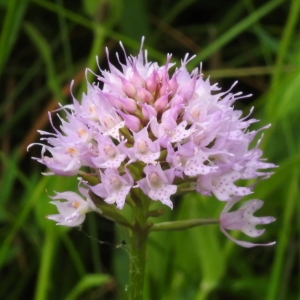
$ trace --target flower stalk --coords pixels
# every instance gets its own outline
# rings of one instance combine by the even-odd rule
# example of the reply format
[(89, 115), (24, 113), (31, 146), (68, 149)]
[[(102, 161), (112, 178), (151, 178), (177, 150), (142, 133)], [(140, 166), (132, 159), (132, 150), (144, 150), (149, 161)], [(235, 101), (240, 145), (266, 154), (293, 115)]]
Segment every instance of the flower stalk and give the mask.
[(153, 224), (154, 225), (150, 228), (150, 232), (155, 231), (172, 231), (183, 230), (195, 227), (204, 225), (217, 224), (219, 223), (219, 219), (192, 219), (188, 220), (184, 220), (169, 222), (165, 222)]
[(148, 234), (148, 230), (144, 228), (141, 228), (139, 224), (136, 224), (133, 228), (131, 237), (130, 238), (130, 259), (129, 282), (129, 300), (141, 300), (143, 297), (143, 291), (145, 275), (146, 258), (147, 238)]

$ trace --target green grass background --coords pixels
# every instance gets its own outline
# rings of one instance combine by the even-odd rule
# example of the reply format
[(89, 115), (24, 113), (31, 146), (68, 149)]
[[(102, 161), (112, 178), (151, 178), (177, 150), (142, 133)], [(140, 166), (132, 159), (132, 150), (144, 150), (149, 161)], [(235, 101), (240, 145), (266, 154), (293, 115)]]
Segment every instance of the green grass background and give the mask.
[[(278, 241), (275, 247), (244, 249), (234, 244), (222, 235), (217, 226), (195, 228), (183, 232), (151, 233), (148, 246), (146, 283), (144, 299), (182, 300), (219, 299), (300, 299), (300, 240), (300, 206), (299, 202), (300, 140), (300, 0), (277, 0), (263, 1), (253, 0), (229, 1), (165, 0), (89, 0), (85, 1), (51, 0), (0, 0), (0, 120), (1, 160), (0, 196), (0, 299), (33, 299), (37, 300), (56, 299), (126, 299), (129, 254), (123, 229), (91, 214), (81, 229), (60, 228), (44, 217), (56, 210), (49, 204), (48, 194), (53, 195), (53, 190), (60, 191), (77, 188), (76, 178), (45, 177), (40, 174), (44, 169), (29, 157), (40, 155), (38, 147), (26, 152), (26, 145), (37, 141), (36, 129), (50, 130), (47, 111), (57, 109), (57, 102), (70, 103), (70, 80), (75, 79), (73, 92), (79, 99), (86, 86), (84, 67), (97, 71), (95, 56), (99, 56), (100, 63), (105, 69), (105, 45), (110, 51), (111, 62), (115, 62), (115, 51), (121, 52), (118, 42), (122, 40), (128, 53), (137, 54), (142, 36), (146, 37), (145, 48), (149, 49), (149, 58), (163, 64), (167, 53), (173, 53), (173, 60), (179, 62), (186, 52), (198, 55), (189, 65), (190, 71), (202, 61), (204, 74), (227, 90), (236, 79), (239, 83), (235, 90), (253, 94), (252, 99), (235, 104), (247, 114), (251, 106), (255, 106), (254, 116), (261, 120), (257, 128), (271, 123), (272, 127), (264, 132), (264, 139), (261, 145), (265, 157), (279, 166), (271, 178), (258, 184), (252, 197), (264, 200), (265, 204), (259, 214), (276, 216), (277, 221), (267, 226), (266, 233), (257, 240), (261, 242)], [(216, 200), (190, 194), (175, 200), (175, 209), (172, 213), (167, 210), (161, 220), (171, 220), (206, 217), (217, 217), (222, 207)], [(239, 239), (248, 239), (240, 233), (234, 233)]]

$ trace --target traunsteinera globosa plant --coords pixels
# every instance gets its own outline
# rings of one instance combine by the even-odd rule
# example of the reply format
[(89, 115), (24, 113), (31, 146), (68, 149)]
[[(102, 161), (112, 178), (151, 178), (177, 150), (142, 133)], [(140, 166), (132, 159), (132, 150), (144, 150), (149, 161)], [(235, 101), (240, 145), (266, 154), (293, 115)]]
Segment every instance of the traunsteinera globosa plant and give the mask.
[[(265, 162), (261, 157), (263, 152), (258, 148), (260, 139), (255, 143), (254, 139), (259, 131), (249, 130), (249, 126), (258, 121), (248, 116), (243, 117), (242, 112), (233, 108), (234, 101), (247, 97), (241, 93), (221, 92), (217, 84), (211, 85), (208, 79), (204, 79), (200, 68), (188, 73), (186, 66), (193, 57), (186, 55), (179, 66), (171, 74), (170, 70), (174, 65), (171, 61), (171, 55), (167, 55), (165, 64), (160, 67), (158, 63), (147, 61), (147, 51), (140, 50), (137, 56), (127, 56), (121, 43), (126, 61), (122, 63), (117, 54), (120, 69), (110, 63), (107, 49), (109, 70), (101, 70), (96, 83), (87, 83), (87, 91), (80, 102), (73, 97), (73, 104), (59, 107), (65, 117), (60, 117), (61, 125), (59, 130), (53, 126), (54, 133), (40, 131), (42, 143), (31, 144), (42, 146), (41, 158), (34, 158), (49, 168), (52, 174), (63, 176), (79, 176), (79, 194), (73, 191), (57, 192), (52, 203), (57, 207), (59, 213), (46, 218), (56, 221), (58, 225), (73, 227), (78, 226), (85, 220), (86, 213), (93, 211), (126, 227), (131, 240), (130, 299), (140, 299), (142, 294), (147, 236), (150, 231), (184, 229), (205, 224), (218, 223), (222, 232), (234, 242), (244, 247), (251, 247), (261, 245), (267, 246), (275, 243), (259, 244), (236, 240), (228, 234), (226, 230), (239, 230), (251, 237), (261, 236), (265, 229), (256, 229), (256, 224), (267, 224), (274, 221), (274, 217), (256, 217), (252, 214), (264, 204), (261, 200), (248, 200), (236, 211), (229, 211), (241, 198), (252, 193), (253, 186), (241, 186), (248, 179), (266, 179), (271, 173), (265, 169), (274, 168), (274, 164)], [(181, 220), (177, 222), (155, 223), (149, 222), (148, 218), (161, 213), (150, 209), (153, 201), (159, 201), (169, 209), (173, 209), (172, 195), (194, 190), (203, 195), (213, 196), (226, 204), (218, 219)], [(125, 205), (132, 209), (132, 219), (127, 218), (121, 213)]]

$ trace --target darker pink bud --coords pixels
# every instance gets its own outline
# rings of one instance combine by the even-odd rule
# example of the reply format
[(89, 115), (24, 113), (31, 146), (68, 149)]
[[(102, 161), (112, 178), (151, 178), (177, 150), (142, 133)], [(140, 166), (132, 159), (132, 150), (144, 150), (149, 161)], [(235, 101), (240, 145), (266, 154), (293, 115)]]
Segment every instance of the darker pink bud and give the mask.
[(149, 92), (153, 94), (155, 93), (157, 89), (157, 85), (159, 81), (159, 76), (157, 72), (158, 71), (153, 71), (150, 76), (146, 79), (146, 87)]
[(145, 82), (144, 80), (139, 73), (135, 67), (133, 67), (133, 74), (131, 78), (130, 77), (130, 81), (134, 82), (135, 86), (139, 86), (143, 87), (145, 86)]
[(163, 112), (167, 106), (168, 104), (169, 94), (166, 94), (162, 96), (155, 101), (154, 105), (155, 109), (159, 112)]
[(174, 75), (169, 81), (169, 83), (171, 94), (172, 97), (176, 92), (178, 88), (178, 83), (176, 78), (176, 74), (174, 74)]
[(137, 93), (137, 91), (135, 85), (131, 82), (127, 80), (124, 78), (120, 77), (120, 78), (122, 82), (122, 88), (124, 92), (127, 96), (131, 98), (135, 98), (135, 97)]
[(117, 100), (122, 103), (122, 107), (118, 106), (118, 107), (123, 109), (130, 113), (134, 113), (135, 112), (137, 108), (137, 104), (135, 100), (130, 98), (120, 98)]
[(146, 119), (150, 120), (152, 117), (156, 117), (157, 116), (157, 112), (154, 107), (145, 103), (143, 103), (142, 105), (141, 103), (142, 109), (142, 113), (145, 118)]
[(139, 131), (140, 127), (140, 120), (136, 117), (132, 115), (125, 114), (124, 112), (120, 111), (117, 112), (122, 116), (122, 117), (125, 122), (126, 127), (130, 129), (135, 132)]
[(165, 79), (160, 89), (159, 94), (161, 96), (166, 95), (164, 94), (169, 94), (171, 91), (171, 87), (168, 80), (166, 79)]
[(139, 87), (137, 87), (137, 96), (138, 100), (139, 100), (143, 103), (150, 103), (152, 101), (153, 97), (149, 91), (143, 88)]

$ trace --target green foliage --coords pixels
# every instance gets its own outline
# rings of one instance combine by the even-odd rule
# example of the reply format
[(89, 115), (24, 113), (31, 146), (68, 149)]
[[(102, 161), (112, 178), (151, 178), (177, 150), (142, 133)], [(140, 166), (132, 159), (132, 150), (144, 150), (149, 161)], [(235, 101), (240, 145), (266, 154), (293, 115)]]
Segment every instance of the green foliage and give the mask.
[[(37, 146), (26, 152), (27, 145), (37, 141), (36, 129), (50, 130), (47, 113), (57, 108), (57, 102), (70, 103), (70, 80), (75, 79), (72, 93), (79, 98), (86, 86), (84, 75), (85, 66), (97, 72), (96, 55), (102, 68), (105, 69), (105, 46), (109, 48), (111, 61), (116, 62), (115, 52), (123, 53), (118, 44), (121, 39), (128, 53), (138, 53), (142, 34), (146, 37), (145, 43), (150, 58), (163, 63), (167, 53), (174, 53), (173, 60), (178, 62), (187, 51), (198, 56), (188, 65), (191, 69), (203, 61), (203, 72), (226, 89), (238, 78), (239, 89), (254, 94), (251, 101), (236, 103), (248, 115), (249, 107), (256, 106), (254, 116), (261, 120), (260, 126), (272, 123), (271, 129), (265, 130), (261, 146), (268, 160), (279, 165), (272, 177), (258, 184), (251, 197), (266, 201), (260, 214), (276, 216), (277, 222), (270, 225), (261, 239), (265, 242), (277, 240), (276, 247), (244, 249), (227, 240), (215, 225), (195, 228), (180, 232), (151, 232), (148, 243), (145, 299), (181, 300), (185, 299), (299, 299), (299, 253), (300, 215), (299, 192), (300, 140), (299, 126), (300, 96), (300, 62), (299, 23), (300, 1), (269, 0), (265, 2), (250, 0), (225, 2), (218, 0), (208, 2), (191, 0), (135, 1), (108, 0), (80, 1), (47, 0), (7, 1), (1, 0), (0, 5), (0, 75), (1, 79), (0, 126), (1, 151), (0, 236), (0, 299), (126, 299), (129, 253), (124, 229), (95, 216), (89, 216), (82, 228), (69, 230), (55, 225), (44, 216), (55, 211), (48, 199), (54, 192), (77, 188), (76, 179), (42, 176), (43, 169), (29, 157), (41, 155)], [(165, 210), (164, 214), (152, 221), (182, 220), (189, 218), (216, 218), (223, 205), (214, 199), (189, 194), (180, 199), (175, 199), (173, 213), (156, 203), (157, 207)], [(88, 74), (89, 81), (94, 75)]]
[(78, 298), (83, 292), (88, 290), (93, 287), (98, 287), (105, 284), (109, 282), (109, 278), (107, 275), (99, 274), (92, 274), (90, 275), (86, 274), (70, 292), (66, 297), (65, 299), (68, 300), (73, 300), (78, 299)]

